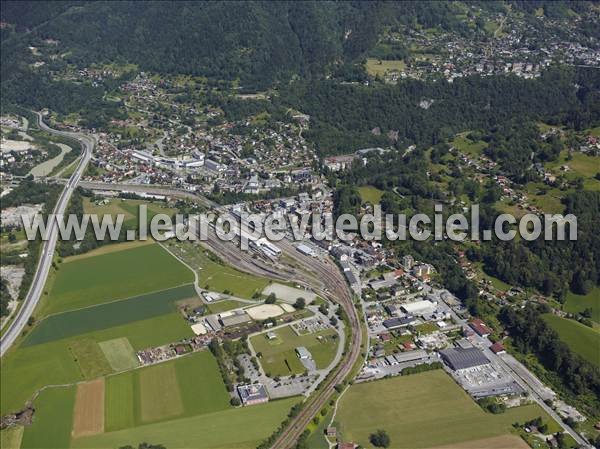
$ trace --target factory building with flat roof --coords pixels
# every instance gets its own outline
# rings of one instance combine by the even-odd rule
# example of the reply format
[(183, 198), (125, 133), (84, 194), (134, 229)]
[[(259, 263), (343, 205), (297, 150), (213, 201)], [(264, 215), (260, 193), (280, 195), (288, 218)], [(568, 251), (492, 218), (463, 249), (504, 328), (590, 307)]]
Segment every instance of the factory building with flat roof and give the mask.
[(491, 364), (490, 360), (484, 355), (482, 351), (477, 348), (451, 348), (440, 351), (443, 360), (449, 367), (455, 371), (458, 371), (484, 365)]

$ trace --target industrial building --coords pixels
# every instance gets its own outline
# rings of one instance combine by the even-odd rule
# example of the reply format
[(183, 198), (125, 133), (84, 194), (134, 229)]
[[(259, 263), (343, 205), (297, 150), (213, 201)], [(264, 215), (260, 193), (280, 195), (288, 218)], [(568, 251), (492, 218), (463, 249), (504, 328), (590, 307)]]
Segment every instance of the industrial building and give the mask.
[(241, 401), (244, 406), (250, 405), (254, 405), (268, 402), (269, 398), (266, 390), (263, 384), (237, 385), (237, 391)]
[(316, 257), (316, 255), (317, 255), (313, 249), (308, 246), (304, 244), (299, 244), (297, 247), (297, 249), (301, 254), (312, 257)]
[(451, 348), (440, 351), (440, 354), (445, 363), (453, 370), (458, 371), (492, 363), (478, 348), (472, 347), (474, 348)]
[(249, 315), (245, 311), (241, 310), (236, 310), (234, 311), (224, 312), (219, 315), (219, 320), (224, 327), (235, 326), (249, 322), (251, 319)]
[(428, 300), (423, 300), (402, 304), (401, 308), (405, 313), (413, 315), (421, 315), (431, 313), (436, 310), (436, 304)]

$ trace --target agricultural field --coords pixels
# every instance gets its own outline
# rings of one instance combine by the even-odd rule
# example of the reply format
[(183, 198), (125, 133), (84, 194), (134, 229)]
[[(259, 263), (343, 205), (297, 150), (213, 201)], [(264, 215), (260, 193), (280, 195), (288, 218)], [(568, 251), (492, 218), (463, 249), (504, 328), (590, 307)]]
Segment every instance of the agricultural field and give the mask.
[(147, 223), (149, 223), (154, 216), (158, 214), (166, 214), (171, 216), (177, 212), (176, 209), (168, 207), (164, 202), (149, 202), (144, 200), (122, 199), (118, 198), (110, 199), (104, 199), (99, 202), (90, 201), (90, 198), (83, 198), (84, 213), (103, 215), (107, 214), (112, 215), (115, 219), (118, 214), (122, 214), (124, 217), (123, 225), (129, 229), (137, 229), (139, 222), (139, 206), (144, 204), (147, 208)]
[(194, 244), (190, 242), (182, 242), (172, 240), (165, 242), (165, 246), (171, 251), (187, 263), (191, 267), (197, 271), (200, 287), (211, 291), (220, 292), (228, 291), (231, 295), (243, 298), (250, 299), (254, 295), (262, 292), (269, 283), (268, 279), (256, 276), (239, 271), (230, 266), (220, 262), (214, 255), (199, 245)]
[(105, 407), (105, 418), (107, 431), (117, 430), (165, 420), (214, 412), (229, 408), (229, 396), (223, 384), (215, 359), (209, 351), (203, 351), (182, 358), (137, 370), (125, 372), (108, 378), (106, 386)]
[(17, 426), (9, 428), (0, 431), (0, 447), (3, 449), (20, 449), (24, 428), (23, 426)]
[[(46, 385), (70, 383), (93, 378), (106, 372), (109, 368), (113, 371), (109, 361), (102, 351), (100, 343), (126, 337), (135, 351), (176, 341), (193, 336), (193, 333), (177, 311), (167, 314), (156, 317), (81, 335), (77, 337), (28, 346), (22, 346), (7, 353), (2, 360), (1, 390), (0, 401), (2, 414), (21, 409), (27, 400), (31, 398), (36, 390)], [(84, 345), (84, 350), (74, 349), (78, 345)], [(91, 354), (86, 357), (80, 354)], [(97, 346), (89, 350), (90, 346)]]
[[(272, 376), (285, 376), (304, 373), (306, 369), (299, 359), (295, 352), (295, 347), (304, 346), (310, 351), (318, 369), (326, 368), (334, 358), (339, 341), (335, 330), (331, 329), (311, 334), (297, 335), (289, 325), (272, 331), (277, 335), (275, 339), (269, 340), (264, 333), (252, 337), (250, 341), (256, 353), (261, 353), (259, 360), (264, 371)], [(322, 340), (317, 339), (321, 336)]]
[(564, 318), (551, 314), (545, 314), (543, 317), (547, 324), (559, 334), (560, 339), (564, 341), (573, 351), (600, 368), (600, 353), (598, 349), (600, 346), (600, 331), (593, 329), (573, 320)]
[(51, 286), (47, 288), (49, 295), (45, 303), (44, 314), (57, 313), (104, 303), (114, 300), (157, 291), (193, 282), (193, 273), (157, 244), (137, 246), (133, 248), (129, 246), (122, 251), (111, 252), (72, 261), (68, 257), (61, 263), (51, 282)]
[(99, 434), (104, 432), (104, 409), (105, 381), (103, 377), (90, 382), (77, 384), (74, 412), (72, 435), (76, 437)]
[(600, 323), (600, 287), (595, 287), (586, 295), (577, 295), (571, 292), (567, 293), (566, 301), (564, 305), (564, 311), (571, 313), (580, 313), (589, 308), (592, 308), (592, 315), (591, 319), (596, 323)]
[(372, 76), (378, 76), (383, 77), (387, 73), (392, 71), (401, 72), (405, 70), (406, 64), (401, 60), (381, 60), (373, 58), (368, 58), (366, 62), (366, 69), (368, 74)]
[(548, 423), (551, 431), (557, 431), (557, 424), (536, 405), (528, 405), (510, 409), (500, 415), (494, 415), (484, 412), (442, 369), (424, 373), (353, 385), (341, 399), (336, 417), (344, 441), (353, 441), (366, 447), (369, 447), (369, 435), (377, 429), (384, 429), (389, 434), (393, 448), (428, 448), (445, 445), (455, 447), (459, 443), (467, 442), (510, 434), (514, 422), (524, 422), (539, 416)]
[(122, 337), (101, 342), (98, 344), (102, 352), (112, 369), (117, 372), (133, 369), (139, 365), (135, 352), (128, 339), (124, 337)]
[(199, 449), (254, 449), (260, 442), (273, 433), (287, 415), (290, 409), (299, 399), (290, 398), (250, 407), (233, 408), (218, 411), (115, 431), (93, 436), (76, 439), (71, 442), (71, 448), (84, 448), (95, 449), (120, 447), (128, 444), (136, 446), (142, 441), (159, 442), (169, 448), (176, 448), (193, 447)]
[(373, 205), (379, 204), (384, 192), (376, 188), (377, 187), (366, 185), (368, 186), (363, 186), (357, 188), (361, 197), (363, 203), (369, 203)]
[(61, 449), (68, 448), (70, 443), (72, 425), (76, 391), (75, 386), (48, 389), (42, 392), (35, 402), (35, 406), (36, 410), (33, 424), (25, 428), (21, 445), (21, 449), (27, 449), (52, 448)]
[(70, 337), (151, 318), (176, 311), (175, 302), (197, 296), (193, 285), (186, 285), (134, 297), (52, 315), (41, 321), (24, 341), (23, 346), (29, 346)]

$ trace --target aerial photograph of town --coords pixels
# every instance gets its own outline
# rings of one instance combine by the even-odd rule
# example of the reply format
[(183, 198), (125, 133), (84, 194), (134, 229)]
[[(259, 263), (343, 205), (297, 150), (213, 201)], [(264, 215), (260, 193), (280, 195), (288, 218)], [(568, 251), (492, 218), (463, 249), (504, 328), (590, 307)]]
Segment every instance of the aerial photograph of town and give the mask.
[(28, 1), (2, 0), (0, 15), (0, 449), (600, 449), (600, 1), (507, 0), (503, 1)]

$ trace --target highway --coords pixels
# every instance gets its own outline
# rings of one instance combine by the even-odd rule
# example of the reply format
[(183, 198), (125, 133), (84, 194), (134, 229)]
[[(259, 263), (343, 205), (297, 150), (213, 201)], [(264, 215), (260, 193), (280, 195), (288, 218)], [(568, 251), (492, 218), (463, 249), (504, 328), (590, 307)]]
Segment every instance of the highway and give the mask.
[[(49, 272), (58, 238), (58, 227), (53, 219), (48, 226), (48, 239), (42, 242), (42, 248), (35, 275), (27, 295), (21, 305), (9, 327), (0, 340), (0, 357), (3, 356), (22, 332), (39, 301)], [(41, 113), (36, 113), (38, 117), (39, 128), (52, 134), (77, 139), (82, 145), (82, 155), (76, 169), (67, 182), (53, 210), (54, 215), (64, 214), (72, 194), (86, 168), (91, 157), (94, 145), (93, 137), (78, 133), (60, 131), (49, 128), (44, 122)]]

